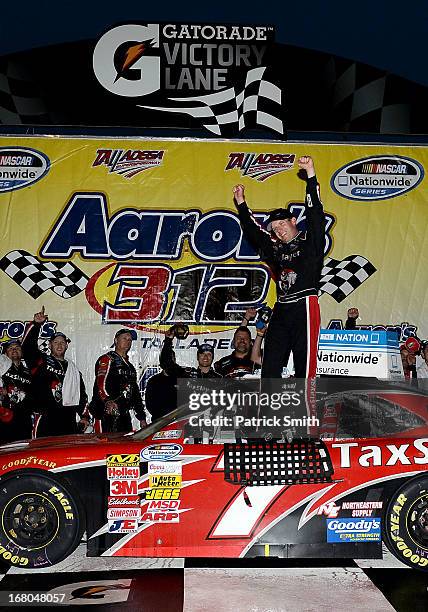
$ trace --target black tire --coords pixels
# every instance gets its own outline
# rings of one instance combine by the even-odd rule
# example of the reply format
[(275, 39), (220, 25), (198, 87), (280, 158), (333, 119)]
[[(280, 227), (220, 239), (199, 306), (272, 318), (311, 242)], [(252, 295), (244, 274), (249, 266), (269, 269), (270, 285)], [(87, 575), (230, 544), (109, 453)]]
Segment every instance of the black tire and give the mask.
[(428, 572), (428, 477), (411, 479), (395, 492), (387, 505), (384, 517), (384, 539), (390, 551), (402, 562), (413, 568)]
[(71, 491), (71, 487), (49, 474), (28, 470), (11, 474), (0, 481), (0, 559), (13, 566), (31, 568), (47, 567), (60, 562), (73, 552), (79, 543), (84, 530), (84, 516), (77, 495)]

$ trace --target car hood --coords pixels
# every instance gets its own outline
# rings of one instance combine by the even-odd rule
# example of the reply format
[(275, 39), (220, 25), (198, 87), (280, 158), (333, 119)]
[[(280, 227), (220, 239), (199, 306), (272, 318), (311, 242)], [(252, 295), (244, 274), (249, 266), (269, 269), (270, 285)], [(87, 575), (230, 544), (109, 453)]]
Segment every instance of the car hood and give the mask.
[(38, 438), (39, 439), (18, 441), (0, 445), (0, 455), (8, 454), (25, 451), (31, 452), (39, 450), (50, 449), (59, 449), (63, 448), (92, 446), (102, 443), (128, 441), (133, 438), (130, 435), (121, 433), (104, 433), (102, 434), (87, 434), (63, 436)]

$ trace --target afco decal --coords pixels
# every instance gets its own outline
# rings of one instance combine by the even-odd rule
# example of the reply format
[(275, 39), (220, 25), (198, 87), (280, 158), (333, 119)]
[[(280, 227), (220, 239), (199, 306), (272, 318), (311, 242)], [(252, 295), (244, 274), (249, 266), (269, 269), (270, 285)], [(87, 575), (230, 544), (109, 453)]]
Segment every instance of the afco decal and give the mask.
[(50, 162), (47, 156), (39, 151), (33, 149), (18, 147), (0, 147), (0, 193), (21, 189), (30, 185), (38, 181), (46, 175), (50, 168)]
[(335, 172), (331, 180), (331, 187), (338, 195), (351, 200), (369, 201), (382, 200), (399, 196), (416, 187), (424, 177), (424, 170), (420, 163), (412, 159), (399, 156), (374, 156), (350, 162)]

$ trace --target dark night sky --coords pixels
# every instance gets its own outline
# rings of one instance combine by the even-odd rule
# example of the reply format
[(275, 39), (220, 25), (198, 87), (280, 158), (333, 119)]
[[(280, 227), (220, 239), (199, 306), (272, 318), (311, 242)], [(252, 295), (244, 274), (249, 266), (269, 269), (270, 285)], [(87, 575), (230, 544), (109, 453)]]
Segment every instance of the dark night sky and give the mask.
[(235, 2), (173, 2), (151, 3), (144, 1), (113, 2), (94, 0), (63, 0), (57, 4), (50, 0), (25, 0), (19, 3), (7, 2), (2, 5), (0, 23), (0, 55), (51, 44), (96, 38), (108, 27), (119, 22), (137, 21), (146, 22), (173, 21), (186, 22), (275, 24), (277, 42), (326, 52), (372, 65), (421, 84), (428, 85), (426, 42), (428, 35), (428, 4), (424, 2), (403, 3), (381, 0), (363, 0), (353, 3), (342, 0), (310, 0), (306, 2)]

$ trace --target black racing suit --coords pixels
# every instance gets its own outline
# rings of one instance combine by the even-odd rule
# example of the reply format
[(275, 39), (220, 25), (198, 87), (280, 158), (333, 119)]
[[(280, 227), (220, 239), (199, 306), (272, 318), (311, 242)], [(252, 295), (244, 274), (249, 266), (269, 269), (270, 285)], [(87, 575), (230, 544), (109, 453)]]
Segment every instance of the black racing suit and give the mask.
[(260, 250), (261, 258), (267, 262), (271, 269), (276, 282), (277, 292), (277, 299), (265, 338), (265, 347), (262, 368), (262, 378), (274, 378), (281, 377), (283, 366), (286, 366), (292, 351), (296, 378), (307, 378), (316, 376), (317, 349), (320, 323), (318, 292), (324, 255), (325, 233), (325, 217), (319, 194), (316, 176), (307, 179), (306, 196), (306, 231), (301, 231), (289, 242), (274, 240), (270, 233), (261, 228), (255, 220), (245, 202), (238, 205), (239, 217), (244, 234), (252, 244)]
[[(134, 410), (137, 420), (145, 420), (145, 415), (137, 379), (137, 374), (135, 368), (129, 361), (128, 357), (123, 357), (115, 351), (111, 351), (98, 358), (95, 367), (95, 379), (92, 400), (89, 407), (91, 412), (100, 423), (103, 432), (127, 432), (132, 431), (132, 422), (130, 410)], [(118, 406), (119, 414), (115, 415), (106, 413), (105, 406), (107, 401), (114, 401)]]
[(257, 364), (247, 355), (241, 358), (237, 357), (234, 350), (231, 354), (226, 356), (215, 362), (214, 367), (215, 371), (225, 378), (240, 378), (249, 374), (253, 374), (255, 370), (260, 369), (260, 366)]
[(68, 365), (67, 360), (60, 360), (51, 355), (41, 352), (38, 347), (38, 340), (41, 324), (33, 322), (26, 334), (22, 344), (23, 356), (32, 373), (32, 392), (34, 399), (34, 412), (42, 414), (36, 425), (35, 432), (36, 437), (63, 435), (78, 433), (76, 414), (82, 417), (86, 414), (87, 404), (87, 396), (84, 383), (80, 372), (80, 396), (78, 405), (64, 406), (62, 392), (64, 380)]
[(221, 378), (221, 374), (217, 373), (211, 366), (207, 373), (202, 372), (199, 367), (185, 367), (178, 365), (175, 361), (175, 357), (172, 338), (165, 337), (160, 356), (160, 366), (168, 375), (176, 379), (181, 378)]
[(34, 407), (34, 402), (31, 395), (31, 387), (32, 385), (31, 374), (27, 366), (21, 361), (18, 366), (13, 362), (10, 367), (2, 376), (3, 388), (7, 394), (1, 397), (1, 404), (2, 408), (0, 416), (0, 442), (6, 442), (28, 439), (32, 438), (32, 410)]

